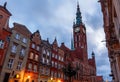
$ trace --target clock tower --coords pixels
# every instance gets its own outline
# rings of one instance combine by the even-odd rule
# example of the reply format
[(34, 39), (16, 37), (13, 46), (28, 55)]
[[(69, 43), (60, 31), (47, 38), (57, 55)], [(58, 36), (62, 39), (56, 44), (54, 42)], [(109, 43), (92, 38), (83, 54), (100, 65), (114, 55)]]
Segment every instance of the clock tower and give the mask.
[(86, 30), (85, 26), (82, 22), (82, 18), (79, 6), (79, 4), (77, 4), (77, 8), (76, 17), (76, 23), (74, 20), (73, 26), (73, 30), (74, 44), (74, 49), (80, 51), (84, 52), (83, 53), (83, 57), (84, 55), (86, 62), (87, 60), (87, 56), (88, 58), (87, 53), (87, 45), (86, 34)]

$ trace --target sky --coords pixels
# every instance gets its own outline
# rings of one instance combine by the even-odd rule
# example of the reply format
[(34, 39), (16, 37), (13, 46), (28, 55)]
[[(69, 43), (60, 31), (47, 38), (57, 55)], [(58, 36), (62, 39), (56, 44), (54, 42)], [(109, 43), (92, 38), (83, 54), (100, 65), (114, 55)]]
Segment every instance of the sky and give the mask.
[[(41, 35), (42, 39), (46, 40), (48, 37), (50, 42), (53, 42), (56, 36), (59, 45), (63, 42), (70, 48), (71, 43), (71, 39), (73, 22), (75, 20), (76, 16), (77, 0), (4, 0), (0, 0), (0, 5), (3, 5), (5, 1), (7, 1), (7, 8), (12, 14), (11, 19), (10, 17), (9, 23), (10, 27), (13, 27), (13, 24), (14, 22), (22, 24), (26, 26), (32, 33), (36, 31), (37, 30), (39, 30)], [(103, 75), (104, 79), (112, 79), (109, 77), (110, 71), (110, 67), (109, 63), (108, 54), (106, 47), (106, 43), (101, 41), (105, 40), (105, 37), (103, 27), (103, 20), (100, 3), (98, 3), (98, 0), (78, 0), (79, 2), (80, 8), (82, 15), (82, 20), (86, 27), (87, 32), (87, 36), (88, 52), (89, 57), (91, 57), (92, 50), (93, 51), (95, 52), (97, 69), (97, 75)]]

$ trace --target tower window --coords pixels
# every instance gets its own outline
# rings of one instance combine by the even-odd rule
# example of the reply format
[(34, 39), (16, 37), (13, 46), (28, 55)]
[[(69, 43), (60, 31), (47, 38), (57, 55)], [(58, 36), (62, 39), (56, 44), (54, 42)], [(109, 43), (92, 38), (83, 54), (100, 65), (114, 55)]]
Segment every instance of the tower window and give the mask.
[(3, 15), (0, 15), (0, 19), (4, 18), (3, 17)]

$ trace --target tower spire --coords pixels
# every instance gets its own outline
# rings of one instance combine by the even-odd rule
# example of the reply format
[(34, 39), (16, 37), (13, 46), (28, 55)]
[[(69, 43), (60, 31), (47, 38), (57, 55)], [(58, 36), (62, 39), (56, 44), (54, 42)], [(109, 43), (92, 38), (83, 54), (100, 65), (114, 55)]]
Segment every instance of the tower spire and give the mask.
[(79, 2), (77, 0), (77, 6), (76, 19), (76, 25), (78, 25), (82, 24), (82, 18), (79, 5)]

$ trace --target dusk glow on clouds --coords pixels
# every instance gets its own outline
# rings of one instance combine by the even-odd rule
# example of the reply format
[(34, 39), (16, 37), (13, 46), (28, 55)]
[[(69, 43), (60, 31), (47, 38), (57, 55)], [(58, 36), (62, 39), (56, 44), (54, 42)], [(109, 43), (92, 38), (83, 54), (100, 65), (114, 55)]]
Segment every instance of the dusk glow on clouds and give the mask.
[[(5, 1), (8, 1), (7, 8), (12, 14), (12, 15), (10, 19), (10, 27), (12, 27), (13, 22), (17, 22), (18, 23), (23, 24), (28, 27), (28, 29), (32, 32), (34, 32), (39, 29), (42, 39), (46, 39), (49, 38), (50, 42), (54, 42), (53, 41), (56, 36), (59, 44), (60, 46), (61, 42), (64, 42), (70, 49), (70, 44), (72, 32), (72, 28), (73, 22), (76, 16), (76, 10), (77, 0), (4, 0), (0, 0), (0, 5), (3, 5)], [(96, 55), (97, 73), (99, 75), (103, 75), (104, 77), (104, 79), (109, 78), (110, 70), (109, 62), (108, 57), (106, 46), (105, 42), (100, 42), (103, 40), (105, 40), (105, 37), (103, 29), (103, 19), (101, 10), (100, 5), (100, 3), (98, 3), (98, 0), (78, 0), (79, 2), (80, 7), (82, 15), (82, 20), (86, 27), (87, 32), (87, 36), (88, 50), (89, 57), (91, 57), (91, 52), (94, 51)]]

